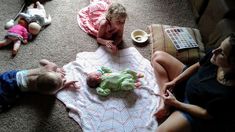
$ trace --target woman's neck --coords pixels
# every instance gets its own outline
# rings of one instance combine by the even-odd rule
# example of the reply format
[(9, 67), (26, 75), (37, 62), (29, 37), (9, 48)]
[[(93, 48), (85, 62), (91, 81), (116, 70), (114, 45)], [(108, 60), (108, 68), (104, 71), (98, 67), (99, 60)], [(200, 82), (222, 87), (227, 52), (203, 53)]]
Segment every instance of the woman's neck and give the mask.
[(223, 68), (219, 67), (217, 71), (217, 81), (222, 84), (228, 86), (235, 86), (235, 80), (233, 79), (228, 79), (224, 76), (227, 76), (225, 75), (231, 72), (231, 69), (227, 68)]

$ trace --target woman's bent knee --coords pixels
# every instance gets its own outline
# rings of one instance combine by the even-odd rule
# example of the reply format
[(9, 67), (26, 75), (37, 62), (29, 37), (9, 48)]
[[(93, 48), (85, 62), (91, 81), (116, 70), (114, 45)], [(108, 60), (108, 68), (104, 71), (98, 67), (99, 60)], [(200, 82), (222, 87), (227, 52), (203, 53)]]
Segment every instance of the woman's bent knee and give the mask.
[(154, 54), (153, 54), (151, 59), (152, 63), (155, 62), (159, 62), (157, 63), (164, 61), (168, 54), (169, 53), (167, 53), (163, 51), (155, 51)]

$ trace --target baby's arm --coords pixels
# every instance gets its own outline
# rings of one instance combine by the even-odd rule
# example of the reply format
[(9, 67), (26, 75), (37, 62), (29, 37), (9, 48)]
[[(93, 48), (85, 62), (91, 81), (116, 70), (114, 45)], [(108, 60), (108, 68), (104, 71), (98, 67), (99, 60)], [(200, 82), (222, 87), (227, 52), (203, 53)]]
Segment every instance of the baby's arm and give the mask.
[(51, 22), (52, 20), (50, 15), (49, 15), (45, 18), (44, 19), (44, 26), (51, 24)]
[(135, 83), (134, 79), (129, 78), (125, 79), (123, 82), (122, 80), (120, 87), (121, 85), (121, 90), (133, 90), (135, 87)]
[(112, 70), (106, 67), (102, 66), (101, 68), (102, 72), (102, 74), (105, 73), (112, 73)]
[(108, 96), (111, 92), (111, 90), (107, 88), (97, 87), (96, 90), (99, 95), (104, 96)]

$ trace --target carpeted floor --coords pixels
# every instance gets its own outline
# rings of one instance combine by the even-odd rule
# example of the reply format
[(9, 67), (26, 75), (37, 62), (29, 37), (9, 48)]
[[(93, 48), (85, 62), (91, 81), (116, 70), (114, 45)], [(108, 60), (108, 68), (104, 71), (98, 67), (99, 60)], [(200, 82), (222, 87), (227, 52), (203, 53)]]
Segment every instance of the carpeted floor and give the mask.
[[(52, 17), (52, 24), (39, 33), (36, 39), (26, 45), (22, 45), (16, 57), (12, 59), (11, 56), (11, 47), (1, 48), (0, 51), (0, 72), (13, 69), (23, 69), (34, 68), (38, 66), (38, 60), (45, 58), (57, 63), (60, 67), (75, 59), (77, 53), (84, 51), (95, 51), (98, 47), (95, 40), (83, 32), (79, 27), (77, 23), (77, 12), (83, 7), (89, 4), (89, 0), (51, 0), (44, 3), (46, 10)], [(79, 125), (74, 121), (68, 117), (68, 114), (63, 104), (54, 98), (40, 95), (33, 94), (31, 95), (26, 95), (20, 99), (14, 107), (7, 112), (0, 114), (0, 131), (3, 132), (19, 131), (29, 132), (33, 131), (48, 132), (62, 132), (81, 131)], [(145, 58), (150, 59), (150, 46), (148, 45), (144, 47), (136, 47), (133, 43), (130, 37), (130, 32), (137, 28), (145, 30), (148, 24), (157, 23), (181, 26), (197, 27), (188, 0), (114, 0), (112, 1), (121, 3), (126, 7), (128, 14), (128, 18), (125, 25), (124, 40), (125, 47), (135, 46)], [(1, 30), (0, 35), (2, 39), (6, 32), (4, 28), (5, 23), (15, 16), (20, 8), (24, 0), (0, 0), (0, 24)]]

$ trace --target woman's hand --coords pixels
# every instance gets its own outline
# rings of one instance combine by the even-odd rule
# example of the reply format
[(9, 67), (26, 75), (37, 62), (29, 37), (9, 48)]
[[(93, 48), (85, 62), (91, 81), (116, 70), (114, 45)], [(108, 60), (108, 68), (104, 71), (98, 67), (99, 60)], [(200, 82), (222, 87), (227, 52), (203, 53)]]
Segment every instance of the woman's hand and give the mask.
[(172, 93), (168, 90), (166, 90), (166, 94), (162, 95), (162, 97), (164, 101), (164, 102), (166, 105), (175, 106), (176, 105), (178, 101)]
[(171, 93), (173, 89), (176, 85), (176, 83), (173, 79), (172, 81), (165, 83), (163, 87), (163, 94), (167, 94), (167, 90), (169, 90)]

